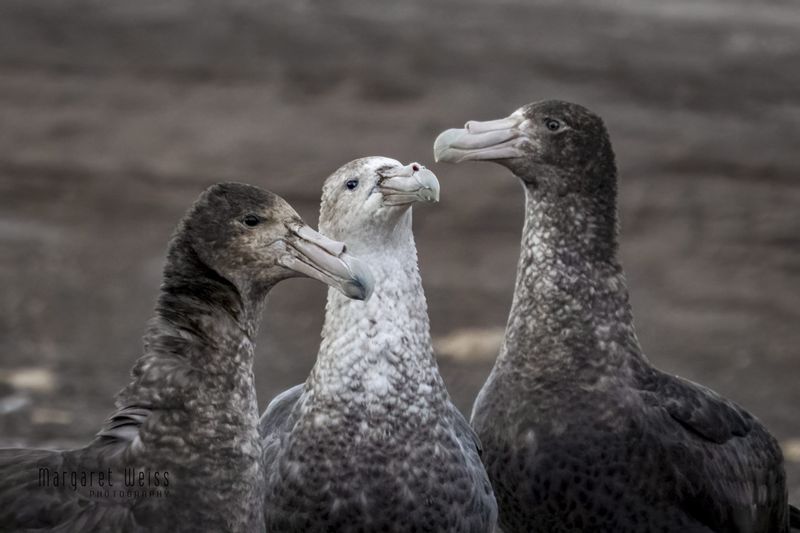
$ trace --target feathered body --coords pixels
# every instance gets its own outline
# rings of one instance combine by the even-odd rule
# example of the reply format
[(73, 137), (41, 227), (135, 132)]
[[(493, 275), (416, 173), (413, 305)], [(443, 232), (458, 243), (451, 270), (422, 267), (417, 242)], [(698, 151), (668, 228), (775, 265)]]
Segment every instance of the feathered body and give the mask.
[(502, 526), (505, 533), (528, 531), (640, 532), (655, 531), (694, 533), (729, 532), (781, 532), (786, 520), (786, 490), (780, 450), (774, 438), (750, 414), (706, 388), (655, 369), (646, 360), (637, 341), (622, 268), (610, 257), (593, 249), (575, 233), (593, 222), (589, 216), (578, 217), (561, 202), (551, 203), (535, 190), (526, 190), (527, 213), (514, 298), (502, 351), (476, 402), (472, 422), (485, 447), (484, 460), (498, 498)]
[[(417, 255), (411, 227), (412, 210), (379, 210), (372, 224), (349, 230), (347, 246), (369, 264), (377, 279), (371, 300), (354, 305), (330, 291), (318, 359), (307, 381), (273, 400), (263, 418), (267, 476), (265, 508), (268, 530), (316, 532), (379, 531), (426, 531), (491, 532), (495, 518), (494, 498), (481, 463), (475, 436), (448, 396), (433, 356), (426, 304), (417, 263)], [(319, 225), (324, 234), (344, 237), (334, 225), (342, 223), (324, 205)], [(350, 172), (364, 171), (359, 165), (377, 165), (374, 157), (351, 164)]]
[[(144, 340), (144, 353), (133, 368), (131, 383), (117, 395), (117, 409), (91, 443), (82, 449), (64, 451), (0, 449), (0, 531), (121, 532), (263, 532), (263, 457), (253, 372), (254, 340), (267, 294), (275, 283), (297, 274), (278, 264), (279, 257), (298, 257), (288, 246), (300, 240), (299, 233), (316, 239), (312, 229), (289, 230), (303, 223), (291, 207), (272, 193), (241, 184), (223, 184), (208, 188), (181, 222), (170, 244), (156, 312)], [(343, 244), (317, 239), (337, 251)]]
[(467, 123), (464, 129), (446, 131), (437, 139), (435, 150), (440, 161), (494, 160), (510, 169), (522, 182), (525, 192), (525, 219), (513, 301), (500, 354), (474, 405), (472, 423), (484, 445), (484, 460), (498, 500), (501, 527), (505, 533), (540, 531), (551, 533), (581, 532), (750, 533), (782, 533), (788, 530), (788, 507), (782, 456), (777, 442), (752, 415), (707, 388), (660, 371), (647, 362), (637, 339), (623, 271), (617, 259), (616, 165), (609, 137), (601, 119), (580, 105), (548, 100), (524, 106), (503, 120)]

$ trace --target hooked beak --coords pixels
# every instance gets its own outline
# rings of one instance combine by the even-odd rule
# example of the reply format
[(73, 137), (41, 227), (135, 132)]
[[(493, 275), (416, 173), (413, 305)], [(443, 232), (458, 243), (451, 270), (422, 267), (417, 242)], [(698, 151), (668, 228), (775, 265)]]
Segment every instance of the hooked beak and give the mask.
[(351, 299), (366, 300), (370, 297), (375, 282), (370, 271), (364, 263), (346, 252), (346, 247), (344, 243), (327, 238), (306, 225), (300, 225), (291, 229), (291, 235), (286, 239), (287, 253), (280, 257), (279, 262), (284, 267), (322, 282), (337, 289)]
[(441, 133), (434, 142), (434, 153), (435, 161), (439, 162), (458, 163), (469, 160), (491, 160), (516, 158), (524, 155), (522, 148), (527, 139), (519, 127), (526, 118), (515, 113), (508, 117), (503, 119), (482, 122), (468, 121), (463, 129), (449, 129)]
[(382, 178), (378, 185), (378, 189), (383, 196), (383, 205), (396, 206), (407, 206), (417, 202), (429, 202), (434, 203), (439, 201), (440, 186), (435, 174), (417, 162), (402, 167), (389, 169), (381, 173)]

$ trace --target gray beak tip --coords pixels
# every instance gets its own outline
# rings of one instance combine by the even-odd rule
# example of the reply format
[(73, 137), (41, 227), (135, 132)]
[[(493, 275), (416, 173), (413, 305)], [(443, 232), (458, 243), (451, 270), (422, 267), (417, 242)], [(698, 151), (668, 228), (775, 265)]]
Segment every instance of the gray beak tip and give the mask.
[(372, 287), (360, 280), (354, 280), (348, 284), (345, 289), (345, 295), (352, 299), (362, 301), (367, 301), (370, 297), (372, 293)]
[(371, 270), (360, 260), (346, 253), (342, 258), (352, 273), (351, 277), (342, 287), (342, 292), (350, 298), (363, 301), (367, 301), (371, 297), (375, 283)]
[(438, 135), (434, 143), (433, 149), (435, 162), (458, 163), (458, 159), (452, 149), (452, 144), (463, 135), (465, 130), (461, 129), (448, 129)]
[(362, 261), (345, 252), (346, 247), (344, 243), (330, 239), (306, 226), (302, 226), (293, 232), (295, 236), (291, 240), (292, 251), (280, 258), (278, 262), (284, 267), (324, 283), (329, 286), (337, 289), (350, 298), (362, 300), (368, 299), (372, 292), (374, 284), (374, 279), (370, 270)]
[(449, 143), (447, 142), (448, 138), (448, 132), (451, 130), (446, 130), (438, 135), (434, 142), (433, 149), (434, 161), (437, 163), (442, 162), (443, 158), (443, 154), (448, 147)]
[(438, 180), (434, 173), (427, 169), (422, 169), (418, 174), (418, 181), (423, 188), (420, 191), (420, 195), (425, 202), (438, 203), (440, 199), (440, 185)]

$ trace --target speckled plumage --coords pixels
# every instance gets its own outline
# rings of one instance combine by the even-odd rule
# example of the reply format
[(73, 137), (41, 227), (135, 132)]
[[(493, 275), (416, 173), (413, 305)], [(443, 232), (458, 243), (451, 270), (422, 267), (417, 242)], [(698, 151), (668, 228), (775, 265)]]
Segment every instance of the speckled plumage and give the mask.
[[(521, 157), (497, 160), (524, 181), (526, 210), (515, 292), (503, 346), (491, 374), (475, 402), (472, 423), (484, 445), (483, 457), (498, 499), (501, 527), (505, 533), (537, 531), (552, 533), (568, 532), (777, 533), (788, 531), (787, 498), (781, 452), (774, 438), (748, 412), (704, 387), (657, 370), (646, 359), (637, 340), (623, 272), (617, 259), (616, 170), (611, 144), (600, 118), (575, 104), (551, 101), (528, 105), (517, 112)], [(445, 142), (439, 140), (438, 153), (447, 158)], [(554, 131), (546, 127), (552, 118), (560, 122)]]
[[(124, 532), (201, 531), (255, 532), (264, 530), (262, 506), (264, 488), (261, 441), (258, 432), (258, 412), (252, 368), (254, 338), (267, 292), (275, 283), (295, 274), (276, 264), (289, 225), (302, 222), (288, 204), (272, 193), (241, 184), (219, 184), (207, 190), (183, 219), (170, 244), (155, 315), (144, 338), (144, 353), (133, 369), (131, 383), (117, 395), (117, 409), (91, 443), (83, 448), (66, 451), (0, 449), (0, 531)], [(39, 487), (38, 469), (43, 467), (58, 472), (96, 473), (110, 471), (112, 486), (101, 487), (97, 480), (87, 487)], [(146, 475), (147, 487), (135, 486), (142, 493), (119, 495), (113, 491), (127, 490), (125, 468)], [(241, 217), (255, 212), (263, 222), (258, 228), (247, 228)]]
[[(346, 241), (349, 248), (369, 263), (377, 281), (370, 301), (353, 303), (330, 291), (318, 359), (306, 383), (286, 392), (272, 401), (262, 419), (267, 473), (266, 520), (269, 531), (336, 532), (379, 531), (416, 532), (492, 532), (497, 508), (478, 451), (478, 442), (467, 422), (452, 404), (440, 377), (432, 350), (426, 304), (417, 264), (417, 256), (411, 226), (411, 208), (386, 206), (376, 185), (381, 170), (402, 165), (386, 158), (365, 158), (347, 164), (325, 181), (319, 226), (326, 235)], [(359, 178), (359, 189), (348, 191), (343, 185), (350, 179)]]

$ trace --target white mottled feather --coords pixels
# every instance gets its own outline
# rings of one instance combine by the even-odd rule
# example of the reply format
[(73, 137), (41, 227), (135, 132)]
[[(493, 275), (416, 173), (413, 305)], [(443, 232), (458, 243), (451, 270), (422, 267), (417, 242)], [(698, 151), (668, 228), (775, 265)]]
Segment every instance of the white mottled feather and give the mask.
[[(476, 438), (463, 417), (451, 403), (434, 358), (428, 316), (412, 230), (412, 208), (384, 205), (377, 185), (379, 169), (403, 165), (388, 158), (367, 158), (351, 162), (328, 178), (323, 189), (320, 230), (324, 235), (347, 243), (348, 251), (370, 266), (375, 282), (371, 298), (365, 302), (348, 299), (336, 290), (329, 290), (321, 343), (316, 363), (304, 385), (272, 401), (260, 424), (265, 442), (268, 493), (264, 502), (268, 528), (285, 531), (358, 531), (366, 529), (405, 531), (412, 524), (420, 530), (490, 532), (496, 520), (496, 505), (479, 457)], [(358, 177), (358, 188), (348, 191), (343, 185)]]

